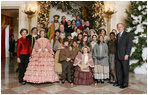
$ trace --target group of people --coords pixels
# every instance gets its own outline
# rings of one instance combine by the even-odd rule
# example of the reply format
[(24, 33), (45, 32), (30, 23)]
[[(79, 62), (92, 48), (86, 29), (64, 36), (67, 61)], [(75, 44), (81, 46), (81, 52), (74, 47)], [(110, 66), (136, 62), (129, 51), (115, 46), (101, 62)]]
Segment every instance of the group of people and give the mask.
[(26, 82), (36, 83), (55, 82), (62, 81), (60, 82), (65, 83), (66, 79), (69, 83), (73, 83), (79, 85), (89, 85), (93, 83), (104, 83), (104, 80), (109, 80), (108, 82), (113, 84), (115, 86), (119, 86), (122, 88), (128, 87), (129, 62), (130, 54), (132, 43), (131, 35), (124, 30), (124, 25), (121, 23), (117, 24), (117, 28), (119, 33), (114, 29), (110, 33), (108, 37), (106, 34), (106, 30), (102, 29), (98, 32), (91, 28), (89, 21), (85, 21), (78, 16), (77, 15), (76, 20), (69, 21), (71, 20), (66, 21), (66, 17), (64, 15), (61, 22), (59, 22), (59, 16), (55, 14), (54, 21), (48, 23), (46, 22), (44, 26), (41, 27), (41, 23), (31, 29), (32, 34), (28, 35), (28, 29), (21, 29), (20, 33), (22, 37), (18, 39), (17, 52), (17, 61), (19, 64), (19, 82), (26, 85)]

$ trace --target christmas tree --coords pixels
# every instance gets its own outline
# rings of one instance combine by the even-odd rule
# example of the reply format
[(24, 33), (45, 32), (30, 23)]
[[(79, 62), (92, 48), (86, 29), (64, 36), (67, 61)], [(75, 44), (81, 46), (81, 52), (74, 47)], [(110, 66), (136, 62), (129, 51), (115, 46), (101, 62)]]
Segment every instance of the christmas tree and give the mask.
[(146, 63), (147, 59), (146, 53), (147, 49), (147, 1), (131, 1), (131, 6), (130, 4), (129, 10), (126, 10), (127, 15), (128, 15), (126, 20), (125, 21), (125, 22), (127, 26), (126, 25), (127, 29), (126, 27), (127, 32), (130, 32), (132, 36), (133, 40), (133, 46), (131, 52), (130, 70), (132, 70), (132, 71), (138, 66), (144, 64), (142, 63)]
[(99, 30), (100, 28), (101, 27), (105, 25), (104, 20), (104, 12), (103, 14), (104, 2), (102, 1), (95, 1), (92, 7), (93, 13), (92, 11), (93, 16), (92, 14), (93, 20), (94, 23), (92, 23), (94, 27), (92, 27), (96, 30)]

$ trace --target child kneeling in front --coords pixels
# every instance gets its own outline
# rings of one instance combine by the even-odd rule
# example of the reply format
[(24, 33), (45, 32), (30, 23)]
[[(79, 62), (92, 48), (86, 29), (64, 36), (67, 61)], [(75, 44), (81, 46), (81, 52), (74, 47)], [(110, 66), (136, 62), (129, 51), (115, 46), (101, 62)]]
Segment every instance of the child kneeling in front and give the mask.
[(83, 52), (81, 53), (80, 51), (76, 57), (73, 65), (78, 67), (75, 68), (74, 77), (73, 83), (75, 84), (82, 85), (89, 85), (93, 83), (94, 83), (94, 81), (92, 69), (94, 66), (92, 58), (92, 55), (88, 53), (90, 49), (89, 48), (88, 46), (84, 46), (81, 51)]

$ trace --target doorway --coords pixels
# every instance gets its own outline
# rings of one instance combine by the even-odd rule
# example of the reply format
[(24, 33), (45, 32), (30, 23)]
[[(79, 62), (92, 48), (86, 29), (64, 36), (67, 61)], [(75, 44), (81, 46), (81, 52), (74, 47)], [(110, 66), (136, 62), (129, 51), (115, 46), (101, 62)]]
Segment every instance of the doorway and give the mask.
[(18, 35), (18, 22), (19, 10), (17, 9), (1, 9), (1, 55), (2, 53), (1, 57), (3, 58), (8, 57), (10, 57), (9, 50), (10, 49), (11, 49), (9, 46), (9, 42), (11, 37), (12, 37), (13, 34), (14, 36), (15, 44), (13, 56), (17, 55), (16, 54), (16, 50)]

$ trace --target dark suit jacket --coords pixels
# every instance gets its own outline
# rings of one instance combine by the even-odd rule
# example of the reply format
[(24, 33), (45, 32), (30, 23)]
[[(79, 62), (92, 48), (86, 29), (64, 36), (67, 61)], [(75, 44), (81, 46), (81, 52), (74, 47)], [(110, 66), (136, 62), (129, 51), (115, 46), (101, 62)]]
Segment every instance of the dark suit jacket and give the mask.
[(120, 60), (124, 60), (124, 56), (127, 55), (130, 57), (131, 50), (132, 46), (132, 38), (130, 34), (124, 31), (123, 32), (121, 36), (119, 41), (118, 42), (118, 37), (119, 33), (118, 32), (116, 42), (117, 48), (116, 57)]
[(73, 31), (72, 26), (68, 27), (67, 28), (67, 33), (70, 33), (70, 35)]
[[(65, 32), (66, 31), (67, 32), (68, 25), (66, 20), (65, 22), (64, 27)], [(61, 23), (62, 24), (63, 24), (62, 20)]]
[(32, 49), (35, 43), (35, 39), (36, 41), (39, 37), (39, 35), (36, 35), (38, 36), (34, 38), (33, 36), (33, 43), (32, 40), (32, 35), (27, 35), (29, 36), (25, 37), (29, 39), (31, 44), (31, 47)]

